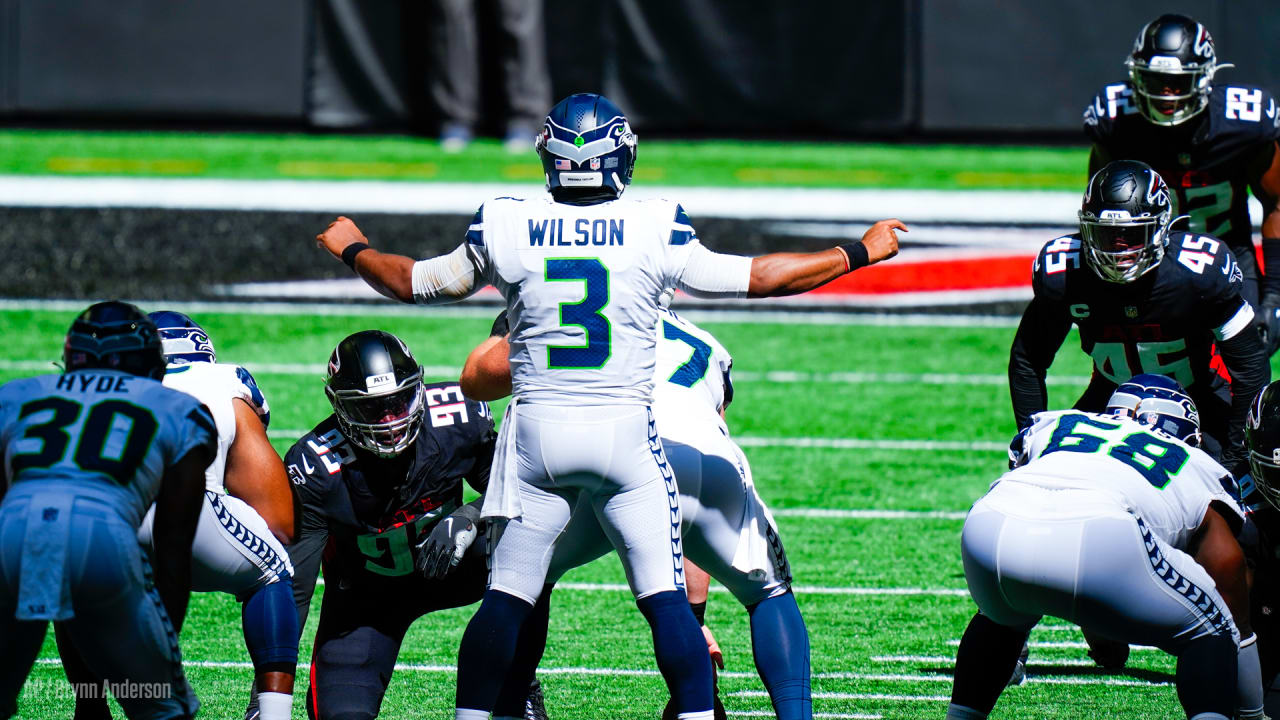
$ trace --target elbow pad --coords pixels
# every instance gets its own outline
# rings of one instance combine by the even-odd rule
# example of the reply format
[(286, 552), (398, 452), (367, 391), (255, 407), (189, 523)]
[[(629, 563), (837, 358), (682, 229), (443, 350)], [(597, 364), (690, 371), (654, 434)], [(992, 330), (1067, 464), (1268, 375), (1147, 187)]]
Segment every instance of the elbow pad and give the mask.
[(746, 296), (750, 285), (752, 257), (715, 253), (698, 244), (691, 251), (679, 280), (679, 288), (693, 296), (709, 298), (731, 297), (740, 298)]
[(481, 288), (485, 265), (481, 256), (473, 252), (468, 244), (464, 243), (451, 253), (414, 263), (412, 271), (412, 286), (414, 301), (419, 304), (438, 304), (452, 302), (466, 298)]

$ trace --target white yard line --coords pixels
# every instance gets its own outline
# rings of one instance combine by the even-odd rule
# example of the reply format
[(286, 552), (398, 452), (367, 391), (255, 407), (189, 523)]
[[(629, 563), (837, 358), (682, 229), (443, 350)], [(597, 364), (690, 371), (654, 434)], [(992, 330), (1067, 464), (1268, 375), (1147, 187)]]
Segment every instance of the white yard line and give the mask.
[[(811, 696), (816, 699), (869, 700), (950, 702), (950, 696), (930, 695), (913, 695), (868, 693), (813, 692)], [(729, 693), (729, 697), (768, 697), (768, 693), (764, 691), (747, 690)]]
[[(119, 207), (369, 213), (470, 214), (487, 199), (504, 196), (538, 199), (546, 197), (543, 187), (534, 183), (467, 183), (335, 180), (243, 180), (187, 178), (75, 177), (0, 175), (0, 206), (71, 207)], [(1080, 201), (1078, 191), (1001, 191), (757, 188), (670, 187), (640, 184), (628, 189), (628, 199), (670, 198), (678, 200), (693, 217), (871, 221), (889, 216), (929, 222), (1058, 223), (1074, 217)]]
[[(851, 713), (831, 713), (815, 712), (811, 717), (825, 719), (879, 720), (884, 716), (877, 714)], [(746, 711), (726, 710), (726, 715), (732, 717), (754, 717), (775, 718), (776, 714), (772, 711)]]
[[(968, 597), (968, 591), (964, 589), (926, 588), (843, 587), (805, 586), (794, 586), (794, 591), (798, 594), (829, 595), (844, 596), (848, 595), (859, 596), (923, 596)], [(558, 583), (556, 589), (592, 592), (630, 592), (629, 586), (621, 583)], [(724, 587), (712, 585), (711, 592), (728, 592)]]
[(929, 511), (852, 509), (782, 508), (780, 509), (771, 509), (771, 514), (776, 517), (790, 517), (844, 519), (928, 519), (961, 520), (965, 519), (967, 511)]

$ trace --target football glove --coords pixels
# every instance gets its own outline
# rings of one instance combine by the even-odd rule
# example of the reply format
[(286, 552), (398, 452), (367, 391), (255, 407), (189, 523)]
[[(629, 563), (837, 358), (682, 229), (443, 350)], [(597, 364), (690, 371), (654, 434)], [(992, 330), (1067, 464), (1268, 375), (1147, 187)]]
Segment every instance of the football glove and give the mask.
[(1257, 325), (1260, 336), (1267, 353), (1268, 357), (1274, 354), (1280, 347), (1280, 297), (1269, 295), (1262, 299), (1257, 318)]
[(496, 317), (491, 327), (490, 337), (505, 337), (510, 331), (508, 318), (506, 309), (504, 309)]
[(467, 503), (434, 525), (430, 530), (415, 546), (415, 567), (426, 579), (442, 579), (459, 563), (478, 535), (477, 527), (480, 517), (479, 508)]

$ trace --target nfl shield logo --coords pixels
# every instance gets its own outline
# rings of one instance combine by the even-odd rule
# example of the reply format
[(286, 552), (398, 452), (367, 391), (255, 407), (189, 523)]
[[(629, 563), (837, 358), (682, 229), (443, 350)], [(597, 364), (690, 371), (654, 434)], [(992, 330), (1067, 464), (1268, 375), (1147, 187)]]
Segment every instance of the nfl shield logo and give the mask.
[(601, 166), (601, 162), (600, 158), (590, 158), (590, 169), (594, 171), (599, 170)]
[(1129, 319), (1137, 318), (1139, 314), (1138, 307), (1131, 305), (1125, 307), (1125, 314)]
[(571, 164), (569, 160), (563, 159), (555, 159), (554, 165), (556, 170), (571, 170)]

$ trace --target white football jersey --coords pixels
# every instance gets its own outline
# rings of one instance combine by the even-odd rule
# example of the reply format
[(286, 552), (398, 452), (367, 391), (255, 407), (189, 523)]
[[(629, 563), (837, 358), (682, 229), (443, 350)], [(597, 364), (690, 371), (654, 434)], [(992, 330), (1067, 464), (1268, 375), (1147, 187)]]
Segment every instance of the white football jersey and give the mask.
[(719, 436), (718, 446), (729, 433), (720, 413), (732, 395), (730, 372), (733, 358), (714, 336), (669, 310), (663, 310), (658, 319), (654, 394), (652, 409), (661, 435), (705, 450), (707, 443), (698, 440), (708, 435)]
[(233, 400), (238, 398), (248, 403), (266, 424), (269, 420), (269, 408), (253, 377), (242, 367), (224, 363), (193, 362), (169, 365), (163, 382), (165, 386), (184, 392), (198, 399), (209, 409), (214, 419), (218, 434), (217, 455), (206, 471), (206, 490), (225, 493), (224, 475), (227, 455), (236, 435), (236, 425)]
[(85, 369), (62, 374), (15, 380), (0, 387), (0, 447), (10, 488), (5, 501), (62, 486), (71, 494), (96, 498), (118, 509), (124, 518), (136, 527), (158, 493), (165, 470), (186, 455), (192, 448), (216, 443), (216, 431), (209, 413), (194, 397), (165, 387), (158, 381), (112, 370)]
[(1229, 472), (1204, 452), (1129, 418), (1068, 410), (1037, 413), (1032, 418), (1032, 425), (1020, 434), (1022, 465), (1003, 476), (997, 483), (1014, 482), (1049, 488), (1095, 490), (1113, 495), (1127, 510), (1141, 516), (1155, 534), (1175, 547), (1185, 548), (1190, 537), (1202, 521), (1210, 503), (1216, 500), (1244, 519), (1237, 502), (1224, 485), (1234, 483)]
[(523, 200), (500, 198), (484, 204), (466, 235), (485, 279), (503, 293), (508, 302), (513, 396), (549, 404), (581, 404), (586, 397), (599, 404), (645, 404), (651, 401), (655, 360), (654, 328), (659, 314), (658, 298), (665, 288), (678, 287), (690, 254), (700, 243), (680, 205), (666, 200), (617, 200), (584, 206), (557, 203), (550, 198)]

